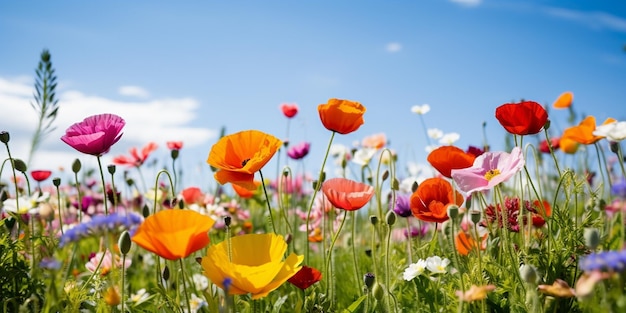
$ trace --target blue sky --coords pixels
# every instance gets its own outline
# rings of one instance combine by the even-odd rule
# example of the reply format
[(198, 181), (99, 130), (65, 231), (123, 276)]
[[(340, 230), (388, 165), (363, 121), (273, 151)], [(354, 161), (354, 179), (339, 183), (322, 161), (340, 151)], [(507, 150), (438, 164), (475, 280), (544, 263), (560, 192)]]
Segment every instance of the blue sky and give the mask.
[[(626, 52), (626, 5), (621, 1), (530, 1), (430, 0), (426, 1), (117, 1), (99, 2), (2, 1), (0, 5), (0, 110), (10, 113), (0, 116), (0, 128), (11, 131), (16, 157), (26, 157), (30, 136), (34, 127), (34, 114), (30, 108), (34, 71), (42, 49), (49, 48), (59, 81), (60, 111), (56, 131), (47, 138), (32, 167), (67, 168), (78, 154), (58, 139), (67, 126), (91, 114), (110, 112), (123, 116), (128, 122), (123, 140), (114, 147), (109, 156), (123, 154), (132, 146), (141, 146), (151, 139), (162, 146), (155, 156), (166, 160), (165, 140), (184, 140), (186, 145), (180, 157), (190, 169), (186, 177), (203, 183), (211, 180), (206, 158), (222, 125), (230, 133), (246, 129), (257, 129), (285, 138), (287, 122), (277, 107), (284, 102), (297, 103), (301, 111), (291, 123), (290, 140), (295, 143), (305, 140), (312, 142), (312, 153), (305, 161), (307, 170), (317, 171), (330, 134), (320, 124), (316, 106), (334, 97), (359, 101), (366, 106), (365, 124), (357, 133), (336, 137), (335, 142), (350, 145), (368, 135), (384, 132), (402, 162), (425, 160), (426, 139), (419, 117), (409, 111), (413, 105), (429, 104), (432, 110), (424, 116), (427, 127), (460, 134), (459, 147), (482, 144), (481, 124), (486, 121), (489, 143), (496, 149), (503, 147), (504, 131), (493, 116), (497, 105), (526, 98), (549, 106), (563, 91), (573, 91), (576, 113), (595, 115), (600, 121), (609, 116), (626, 120)], [(555, 129), (566, 127), (567, 112), (550, 110)]]

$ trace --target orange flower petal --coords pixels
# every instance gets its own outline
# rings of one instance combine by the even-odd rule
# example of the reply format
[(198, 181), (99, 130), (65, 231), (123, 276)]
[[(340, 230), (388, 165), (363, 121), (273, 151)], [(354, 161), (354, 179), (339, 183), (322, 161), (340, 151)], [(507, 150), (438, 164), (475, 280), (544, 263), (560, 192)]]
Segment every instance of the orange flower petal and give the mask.
[(467, 153), (458, 147), (452, 146), (442, 146), (432, 151), (427, 158), (428, 162), (444, 176), (450, 178), (451, 178), (451, 170), (456, 169), (464, 169), (472, 166), (476, 157), (472, 154)]
[(562, 109), (571, 107), (573, 100), (573, 93), (569, 91), (562, 93), (556, 100), (553, 104), (553, 108), (558, 109)]
[(414, 216), (424, 221), (441, 223), (448, 220), (447, 210), (448, 206), (453, 204), (460, 205), (463, 203), (464, 199), (462, 195), (454, 190), (448, 181), (442, 178), (437, 177), (427, 179), (423, 181), (412, 195), (410, 201), (411, 210)]
[(364, 123), (363, 116), (366, 110), (366, 109), (361, 103), (349, 100), (331, 99), (325, 104), (319, 104), (318, 109), (319, 115), (323, 125), (329, 130), (342, 134), (347, 134), (355, 131)]

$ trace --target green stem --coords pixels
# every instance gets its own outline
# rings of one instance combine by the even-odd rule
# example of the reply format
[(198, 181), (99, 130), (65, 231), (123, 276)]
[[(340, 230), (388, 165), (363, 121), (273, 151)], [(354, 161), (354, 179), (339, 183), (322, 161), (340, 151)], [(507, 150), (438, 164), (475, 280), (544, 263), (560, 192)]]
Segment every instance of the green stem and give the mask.
[(183, 284), (183, 292), (185, 296), (187, 309), (187, 312), (192, 312), (188, 294), (187, 289), (185, 275), (183, 259), (181, 258), (180, 257), (179, 261), (181, 269), (181, 273)]
[(330, 297), (331, 304), (331, 308), (335, 305), (335, 296), (334, 291), (332, 287), (332, 274), (328, 275), (328, 273), (331, 273), (331, 268), (330, 268), (333, 251), (334, 246), (339, 235), (342, 229), (347, 216), (347, 212), (348, 211), (344, 210), (344, 215), (338, 229), (334, 235), (332, 239), (331, 244), (328, 250), (328, 253), (326, 261), (326, 272), (328, 276), (327, 281), (331, 283), (327, 286), (327, 291)]
[(351, 235), (352, 245), (352, 252), (354, 268), (355, 276), (355, 280), (357, 283), (359, 289), (357, 290), (362, 290), (361, 280), (359, 274), (359, 267), (357, 259), (356, 248), (356, 241), (357, 243), (355, 232), (357, 224), (357, 218), (356, 211), (352, 211), (351, 213), (352, 223)]
[(273, 217), (272, 208), (271, 210), (270, 200), (267, 191), (264, 178), (261, 170), (259, 170), (259, 172), (261, 179), (263, 189), (266, 200), (268, 211), (269, 212), (270, 220), (273, 232), (276, 234), (277, 233)]
[(100, 156), (97, 156), (97, 160), (101, 178), (103, 194), (104, 198), (103, 203), (105, 210), (105, 215), (108, 215), (108, 203), (107, 199), (106, 186), (103, 169), (102, 167), (101, 158)]
[(330, 150), (336, 132), (332, 132), (326, 151), (319, 174), (318, 179), (316, 184), (307, 210), (306, 227), (306, 242), (305, 259), (304, 263), (309, 265), (309, 257), (310, 243), (308, 237), (310, 230), (310, 217), (313, 205), (314, 205), (316, 196), (320, 189), (323, 182), (324, 174), (324, 169)]

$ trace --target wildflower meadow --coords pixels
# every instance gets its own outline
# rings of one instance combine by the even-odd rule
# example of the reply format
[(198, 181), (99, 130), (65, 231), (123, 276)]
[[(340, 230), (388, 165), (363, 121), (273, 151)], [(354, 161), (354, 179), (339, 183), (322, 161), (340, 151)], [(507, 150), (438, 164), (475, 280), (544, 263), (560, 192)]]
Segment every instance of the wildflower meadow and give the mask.
[[(317, 106), (319, 121), (328, 132), (328, 143), (315, 146), (325, 155), (318, 162), (322, 171), (309, 173), (299, 164), (312, 150), (310, 142), (291, 143), (259, 130), (243, 129), (223, 134), (206, 153), (206, 167), (211, 169), (213, 185), (187, 185), (180, 177), (180, 156), (185, 153), (184, 140), (160, 143), (158, 136), (103, 165), (102, 157), (124, 138), (125, 118), (107, 110), (69, 125), (55, 125), (66, 130), (59, 140), (98, 163), (95, 168), (87, 168), (77, 157), (68, 176), (55, 177), (51, 169), (30, 169), (24, 160), (31, 157), (12, 154), (11, 129), (1, 129), (0, 139), (8, 156), (0, 167), (1, 191), (0, 254), (0, 302), (3, 312), (451, 312), (626, 312), (626, 249), (626, 174), (622, 143), (626, 136), (626, 121), (596, 121), (595, 116), (578, 114), (571, 92), (564, 92), (555, 102), (544, 105), (529, 99), (493, 105), (493, 115), (484, 118), (500, 125), (507, 134), (504, 149), (494, 151), (486, 140), (476, 146), (459, 147), (427, 123), (429, 105), (405, 108), (423, 127), (426, 137), (449, 143), (428, 146), (427, 167), (418, 167), (396, 155), (384, 133), (364, 134), (356, 147), (341, 146), (341, 136), (356, 133), (367, 120), (367, 103), (327, 96)], [(63, 105), (55, 99), (56, 76), (45, 50), (37, 71), (33, 108), (41, 117), (33, 141), (33, 154)], [(141, 172), (163, 144), (170, 154), (154, 177)], [(284, 104), (276, 110), (276, 123), (286, 123), (300, 112), (297, 104)], [(570, 113), (569, 126), (558, 132), (551, 128), (550, 114)]]

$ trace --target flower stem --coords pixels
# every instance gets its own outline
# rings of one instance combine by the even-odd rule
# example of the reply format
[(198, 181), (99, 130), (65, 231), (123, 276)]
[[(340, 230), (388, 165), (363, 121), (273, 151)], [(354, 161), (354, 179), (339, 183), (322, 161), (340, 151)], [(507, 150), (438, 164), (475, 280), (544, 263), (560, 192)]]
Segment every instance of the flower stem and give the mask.
[(263, 189), (266, 200), (268, 211), (269, 212), (270, 220), (273, 232), (276, 234), (277, 233), (273, 217), (272, 208), (271, 210), (270, 200), (267, 191), (264, 178), (261, 170), (259, 170), (259, 172), (261, 179)]
[(327, 281), (331, 283), (327, 285), (327, 291), (329, 295), (331, 303), (331, 308), (335, 303), (335, 295), (332, 286), (333, 281), (332, 274), (328, 275), (328, 273), (331, 273), (331, 261), (333, 253), (333, 249), (336, 242), (342, 229), (347, 216), (347, 211), (344, 210), (344, 215), (342, 219), (339, 227), (332, 239), (331, 244), (328, 250), (328, 254), (326, 258), (326, 272), (328, 276), (328, 280)]
[(309, 248), (310, 243), (308, 239), (308, 235), (310, 231), (310, 217), (313, 205), (315, 201), (316, 196), (320, 189), (323, 182), (324, 174), (324, 169), (330, 150), (336, 132), (333, 131), (330, 138), (326, 151), (320, 170), (317, 182), (314, 189), (307, 211), (306, 226), (306, 241), (305, 260), (305, 264), (309, 264)]
[(185, 296), (187, 309), (187, 312), (192, 312), (188, 294), (187, 289), (185, 275), (183, 259), (181, 258), (180, 257), (179, 261), (181, 269), (181, 273), (183, 284), (183, 292)]
[(103, 195), (104, 197), (103, 203), (105, 211), (105, 215), (108, 215), (108, 205), (105, 181), (104, 174), (101, 161), (101, 157), (99, 156), (97, 156), (97, 160), (101, 178), (102, 184)]

